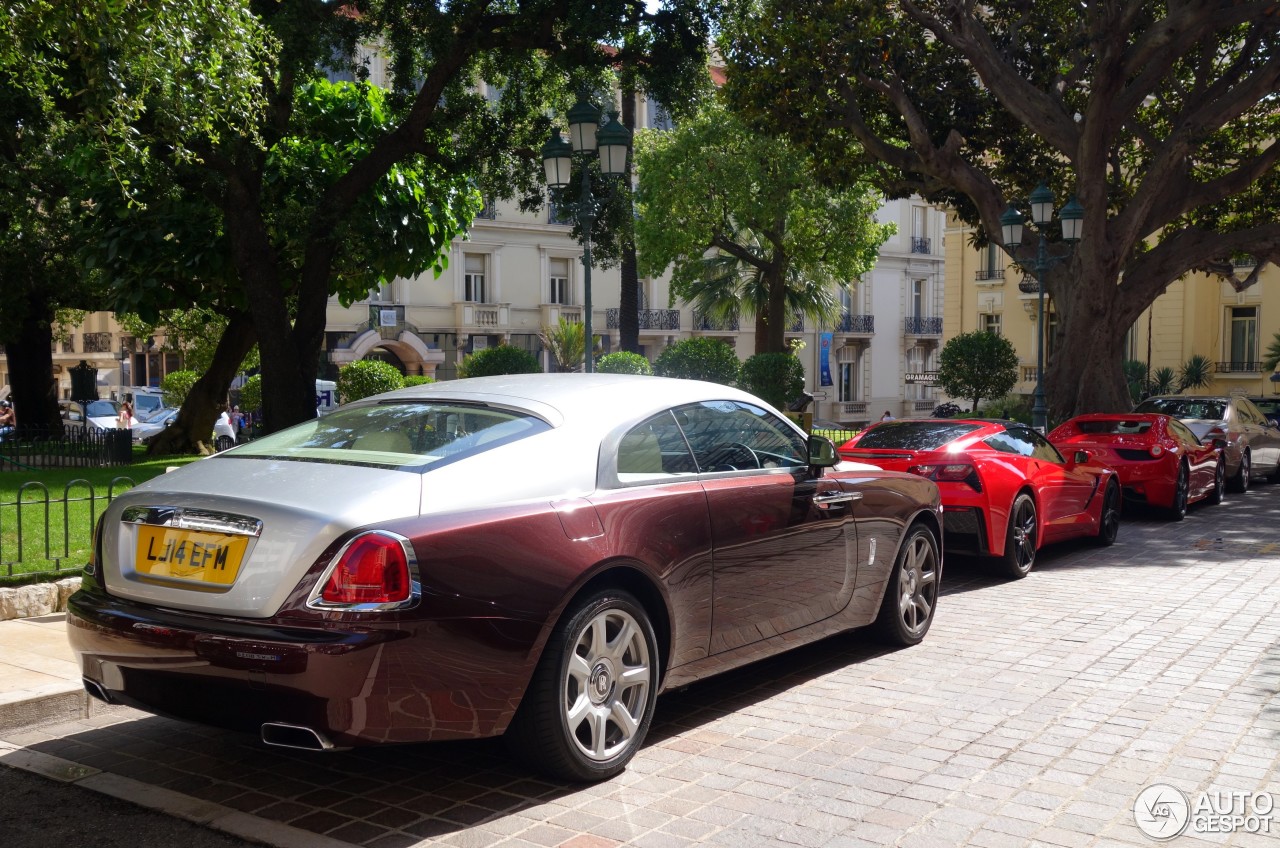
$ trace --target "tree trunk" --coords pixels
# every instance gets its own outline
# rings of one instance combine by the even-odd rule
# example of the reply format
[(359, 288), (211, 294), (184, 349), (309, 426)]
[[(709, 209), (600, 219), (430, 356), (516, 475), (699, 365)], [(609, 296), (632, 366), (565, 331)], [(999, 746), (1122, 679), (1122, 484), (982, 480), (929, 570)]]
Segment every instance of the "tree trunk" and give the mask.
[(5, 345), (17, 430), (20, 435), (25, 428), (55, 427), (61, 424), (57, 403), (57, 384), (54, 380), (52, 366), (52, 326), (54, 311), (47, 298), (32, 295), (17, 340)]
[(246, 313), (234, 313), (220, 338), (208, 369), (195, 383), (184, 401), (174, 422), (158, 434), (149, 444), (148, 454), (154, 456), (191, 453), (213, 453), (212, 433), (215, 422), (225, 407), (228, 389), (256, 338), (253, 323)]
[(788, 351), (785, 335), (788, 322), (785, 271), (785, 266), (775, 261), (774, 265), (764, 271), (764, 285), (768, 295), (766, 314), (766, 332), (763, 338), (757, 332), (756, 353), (784, 353)]
[[(633, 234), (627, 234), (622, 241), (620, 273), (619, 328), (621, 349), (628, 352), (639, 353), (639, 285), (636, 248)], [(626, 129), (634, 133), (636, 124), (636, 89), (634, 71), (624, 68), (621, 78), (621, 120)], [(629, 155), (627, 171), (624, 178), (628, 187), (632, 184), (631, 159)]]

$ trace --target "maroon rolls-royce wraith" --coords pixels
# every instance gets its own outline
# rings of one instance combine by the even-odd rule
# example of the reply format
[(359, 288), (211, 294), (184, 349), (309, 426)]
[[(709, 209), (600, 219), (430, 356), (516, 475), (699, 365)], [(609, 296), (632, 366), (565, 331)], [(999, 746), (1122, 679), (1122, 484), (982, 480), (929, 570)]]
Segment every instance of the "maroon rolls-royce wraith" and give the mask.
[(900, 646), (918, 643), (932, 623), (941, 572), (939, 495), (935, 484), (919, 477), (840, 462), (829, 440), (808, 436), (758, 398), (720, 385), (647, 377), (565, 374), (468, 379), (405, 389), (348, 405), (324, 417), (219, 454), (139, 486), (114, 500), (100, 523), (83, 587), (70, 601), (69, 630), (89, 691), (106, 701), (260, 734), (265, 743), (315, 749), (506, 735), (515, 751), (545, 771), (570, 779), (600, 779), (619, 772), (642, 743), (659, 692), (846, 629), (871, 624)]

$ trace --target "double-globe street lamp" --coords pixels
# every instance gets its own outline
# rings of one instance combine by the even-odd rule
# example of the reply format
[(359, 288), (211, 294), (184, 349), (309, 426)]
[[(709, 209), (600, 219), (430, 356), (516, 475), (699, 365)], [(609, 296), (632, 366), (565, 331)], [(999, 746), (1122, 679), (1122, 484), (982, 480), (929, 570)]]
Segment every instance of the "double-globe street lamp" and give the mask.
[[(1044, 435), (1047, 431), (1047, 413), (1044, 390), (1044, 297), (1046, 272), (1055, 264), (1068, 259), (1083, 230), (1084, 210), (1073, 194), (1059, 213), (1063, 240), (1070, 247), (1065, 255), (1050, 256), (1047, 245), (1047, 228), (1053, 221), (1055, 197), (1043, 181), (1028, 198), (1034, 224), (1039, 232), (1036, 257), (1032, 266), (1038, 289), (1036, 385), (1032, 412), (1034, 429)], [(1005, 248), (1012, 257), (1021, 244), (1025, 219), (1021, 212), (1010, 202), (1000, 219)]]
[[(612, 178), (625, 175), (632, 134), (619, 123), (615, 112), (610, 112), (608, 120), (601, 128), (601, 111), (583, 97), (568, 112), (570, 141), (565, 141), (556, 127), (542, 150), (547, 185), (554, 190), (564, 190), (572, 183), (575, 154), (578, 154), (579, 165), (577, 173), (581, 188), (575, 211), (583, 248), (584, 344), (585, 372), (594, 371), (593, 348), (591, 282), (591, 230), (604, 205), (612, 195)], [(590, 161), (597, 156), (601, 173), (610, 180), (610, 191), (599, 199), (592, 193)]]

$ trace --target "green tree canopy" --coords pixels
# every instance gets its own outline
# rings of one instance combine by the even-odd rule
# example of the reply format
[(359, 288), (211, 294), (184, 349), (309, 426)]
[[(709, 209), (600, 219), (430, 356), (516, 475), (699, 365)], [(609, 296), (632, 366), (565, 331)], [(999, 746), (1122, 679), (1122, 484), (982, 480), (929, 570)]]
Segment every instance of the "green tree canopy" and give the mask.
[[(701, 302), (701, 307), (736, 307), (745, 293), (744, 309), (756, 315), (756, 352), (787, 352), (784, 334), (796, 306), (829, 316), (837, 286), (848, 285), (874, 264), (880, 246), (893, 230), (874, 221), (880, 195), (860, 185), (835, 189), (818, 178), (812, 158), (786, 141), (754, 133), (716, 101), (709, 101), (702, 110), (670, 132), (638, 132), (635, 146), (638, 175), (636, 234), (641, 273), (658, 274), (671, 267), (673, 296)], [(707, 251), (715, 251), (714, 260), (707, 262)]]
[(944, 345), (940, 353), (937, 380), (944, 392), (951, 397), (972, 399), (971, 409), (976, 412), (981, 399), (999, 397), (1008, 393), (1017, 382), (1018, 356), (1011, 342), (1005, 337), (986, 331), (974, 331), (955, 336)]
[[(1196, 269), (1225, 276), (1238, 287), (1250, 286), (1266, 263), (1280, 261), (1280, 100), (1280, 17), (1274, 2), (1138, 2), (950, 2), (946, 0), (812, 0), (744, 0), (724, 39), (731, 101), (758, 125), (787, 133), (816, 159), (825, 178), (837, 181), (870, 165), (889, 197), (915, 193), (953, 208), (961, 219), (980, 228), (980, 239), (1003, 243), (999, 220), (1009, 200), (1021, 205), (1042, 179), (1055, 193), (1060, 207), (1073, 193), (1084, 209), (1083, 239), (1068, 251), (1055, 223), (1045, 233), (1049, 255), (1061, 259), (1044, 281), (1060, 321), (1046, 380), (1053, 415), (1128, 408), (1123, 370), (1123, 338), (1136, 319), (1171, 282)], [(1036, 254), (1040, 238), (1030, 226), (1016, 255), (1026, 265)], [(1261, 260), (1247, 277), (1237, 278), (1230, 260), (1241, 253)]]
[(404, 386), (403, 375), (391, 364), (378, 360), (362, 360), (348, 364), (340, 369), (337, 385), (337, 389), (343, 403), (348, 403), (378, 394), (398, 389)]
[(739, 380), (741, 388), (756, 395), (780, 410), (784, 410), (804, 392), (805, 378), (804, 368), (798, 357), (791, 353), (767, 353), (750, 356), (742, 364)]

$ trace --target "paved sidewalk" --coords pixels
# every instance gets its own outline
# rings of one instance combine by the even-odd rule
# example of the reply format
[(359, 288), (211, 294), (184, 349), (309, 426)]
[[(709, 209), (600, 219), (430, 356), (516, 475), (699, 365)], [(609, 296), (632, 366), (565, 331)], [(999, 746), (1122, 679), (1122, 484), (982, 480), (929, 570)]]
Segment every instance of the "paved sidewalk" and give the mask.
[(58, 613), (38, 617), (0, 621), (0, 733), (35, 724), (88, 718), (96, 706), (105, 706), (91, 700), (83, 690), (80, 674), (66, 637), (65, 613)]
[[(1172, 840), (1174, 846), (1276, 846), (1280, 832), (1280, 486), (1262, 486), (1219, 507), (1195, 507), (1181, 524), (1141, 515), (1127, 517), (1114, 548), (1074, 544), (1047, 549), (1029, 578), (1005, 583), (971, 562), (947, 562), (937, 620), (925, 643), (909, 650), (885, 651), (857, 633), (835, 638), (662, 697), (648, 743), (620, 778), (588, 787), (537, 780), (511, 763), (497, 741), (378, 748), (321, 755), (265, 748), (251, 737), (117, 709), (0, 734), (0, 760), (276, 846), (399, 848), (421, 845), (594, 848), (613, 846), (821, 846), (825, 848), (976, 846), (1151, 846), (1134, 822), (1134, 799), (1151, 783), (1166, 782), (1196, 801), (1202, 792), (1269, 794), (1277, 803), (1268, 832), (1191, 833)], [(60, 615), (0, 626), (3, 689), (63, 697), (79, 682), (60, 638)]]

